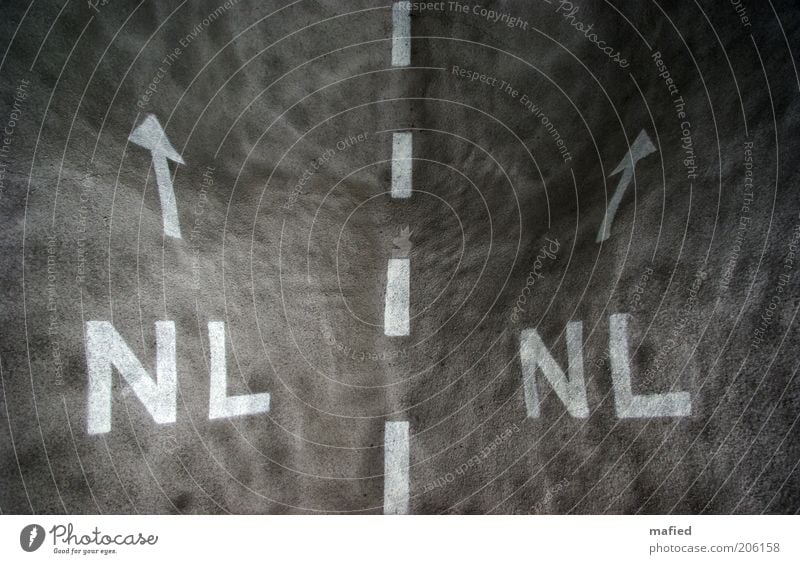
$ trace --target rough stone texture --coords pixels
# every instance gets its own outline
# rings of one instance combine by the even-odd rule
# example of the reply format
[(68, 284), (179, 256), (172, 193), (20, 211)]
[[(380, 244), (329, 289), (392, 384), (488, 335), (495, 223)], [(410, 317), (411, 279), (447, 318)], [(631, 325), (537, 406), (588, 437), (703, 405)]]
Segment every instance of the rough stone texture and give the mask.
[[(112, 2), (93, 10), (84, 3), (7, 2), (0, 9), (0, 118), (6, 127), (21, 80), (29, 81), (0, 194), (2, 269), (0, 509), (3, 513), (254, 513), (383, 512), (383, 427), (386, 420), (410, 421), (412, 513), (793, 513), (800, 507), (797, 353), (798, 268), (785, 262), (798, 224), (796, 134), (800, 85), (792, 61), (800, 15), (793, 1), (744, 2), (753, 26), (743, 27), (731, 3), (575, 2), (575, 16), (631, 62), (626, 70), (610, 60), (546, 0), (485, 2), (484, 7), (524, 19), (527, 30), (448, 9), (413, 13), (412, 69), (391, 69), (391, 3), (241, 0), (204, 25), (218, 1)], [(94, 437), (86, 433), (87, 381), (83, 331), (86, 320), (110, 320), (152, 374), (155, 366), (155, 320), (176, 321), (179, 389), (177, 423), (158, 427), (121, 379), (115, 380), (112, 432)], [(541, 416), (527, 419), (518, 353), (520, 331), (534, 327), (566, 370), (565, 326), (581, 320), (590, 418), (572, 419), (538, 373)], [(609, 315), (628, 312), (634, 391), (648, 394), (683, 389), (692, 395), (692, 416), (684, 418), (617, 419), (608, 359)], [(155, 113), (187, 165), (171, 167), (184, 239), (162, 238), (161, 210), (149, 153), (125, 140), (146, 113)], [(271, 392), (268, 415), (208, 421), (208, 321), (226, 321), (230, 393)], [(393, 239), (405, 225), (413, 229), (411, 337), (384, 338), (382, 324), (385, 277)], [(660, 149), (638, 163), (607, 242), (594, 240), (620, 175), (609, 176), (642, 128)], [(393, 130), (413, 130), (414, 196), (405, 202), (388, 198)], [(698, 169), (691, 183), (683, 162), (680, 122), (649, 49), (659, 51), (686, 104)], [(545, 126), (519, 102), (523, 94), (539, 106), (565, 141), (573, 158), (565, 164)], [(753, 141), (754, 197), (744, 214), (744, 142)], [(311, 160), (329, 156), (287, 207), (290, 195)], [(455, 75), (453, 65), (498, 78), (495, 87)], [(518, 317), (512, 311), (534, 269), (539, 274)], [(547, 239), (559, 241), (555, 258), (536, 259)], [(728, 288), (721, 279), (732, 253), (738, 253)], [(336, 142), (363, 133), (367, 139), (339, 150)], [(184, 41), (186, 45), (169, 65), (162, 60)], [(519, 93), (516, 98), (498, 88), (504, 79)], [(150, 100), (141, 97), (164, 68)], [(741, 215), (751, 218), (738, 244)]]

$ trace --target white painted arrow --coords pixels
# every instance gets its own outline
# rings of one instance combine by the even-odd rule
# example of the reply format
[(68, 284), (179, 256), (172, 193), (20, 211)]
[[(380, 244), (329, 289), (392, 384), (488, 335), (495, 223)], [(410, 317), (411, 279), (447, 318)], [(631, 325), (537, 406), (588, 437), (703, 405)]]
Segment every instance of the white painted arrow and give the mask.
[(384, 332), (386, 336), (408, 336), (410, 332), (410, 320), (409, 316), (410, 300), (410, 260), (409, 255), (412, 248), (410, 237), (412, 233), (408, 226), (400, 230), (400, 235), (392, 240), (395, 247), (392, 252), (392, 257), (388, 263), (384, 318)]
[(409, 66), (411, 55), (411, 3), (401, 1), (393, 4), (393, 8), (392, 12), (393, 20), (392, 55), (392, 66), (399, 67)]
[(410, 260), (406, 258), (394, 258), (389, 260), (387, 270), (387, 285), (385, 301), (384, 324), (384, 332), (386, 336), (408, 336), (410, 332), (409, 305), (410, 299)]
[(168, 164), (168, 159), (180, 164), (185, 164), (181, 156), (173, 147), (167, 138), (157, 118), (152, 114), (148, 114), (140, 125), (129, 135), (129, 141), (151, 151), (153, 165), (155, 170), (161, 205), (164, 230), (165, 235), (176, 238), (181, 238), (180, 228), (176, 201)]
[(619, 164), (609, 175), (609, 178), (621, 172), (622, 175), (612, 198), (609, 203), (602, 223), (597, 235), (596, 242), (599, 243), (606, 240), (610, 237), (611, 228), (619, 205), (624, 194), (633, 177), (634, 167), (638, 161), (656, 151), (656, 148), (644, 130), (642, 130), (637, 137), (624, 158)]

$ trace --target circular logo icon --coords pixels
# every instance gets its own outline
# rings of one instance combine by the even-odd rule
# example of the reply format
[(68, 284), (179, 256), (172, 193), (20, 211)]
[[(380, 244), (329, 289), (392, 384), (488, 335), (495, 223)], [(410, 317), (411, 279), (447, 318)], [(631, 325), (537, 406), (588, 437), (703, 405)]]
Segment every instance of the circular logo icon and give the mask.
[(30, 524), (23, 528), (20, 534), (20, 544), (23, 550), (27, 552), (32, 552), (41, 547), (45, 539), (45, 530), (41, 525), (35, 524)]

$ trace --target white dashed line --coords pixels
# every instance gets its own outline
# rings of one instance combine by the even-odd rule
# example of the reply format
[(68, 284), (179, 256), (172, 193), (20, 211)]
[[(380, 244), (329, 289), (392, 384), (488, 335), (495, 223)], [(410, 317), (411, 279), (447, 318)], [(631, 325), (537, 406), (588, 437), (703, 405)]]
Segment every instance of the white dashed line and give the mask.
[(167, 138), (160, 124), (154, 115), (148, 114), (145, 119), (133, 132), (129, 137), (129, 141), (145, 148), (151, 152), (161, 204), (164, 234), (174, 238), (181, 238), (176, 199), (175, 196), (167, 160), (172, 160), (180, 164), (185, 164), (181, 156), (173, 147)]
[(390, 421), (385, 423), (384, 454), (384, 514), (400, 515), (409, 513), (409, 465), (410, 461), (409, 438), (409, 423), (405, 421)]
[(411, 53), (411, 22), (409, 6), (410, 2), (397, 2), (393, 5), (392, 14), (393, 26), (392, 49), (392, 66), (401, 67), (410, 65)]
[(392, 165), (391, 194), (392, 198), (410, 198), (412, 190), (412, 132), (401, 132), (393, 134)]

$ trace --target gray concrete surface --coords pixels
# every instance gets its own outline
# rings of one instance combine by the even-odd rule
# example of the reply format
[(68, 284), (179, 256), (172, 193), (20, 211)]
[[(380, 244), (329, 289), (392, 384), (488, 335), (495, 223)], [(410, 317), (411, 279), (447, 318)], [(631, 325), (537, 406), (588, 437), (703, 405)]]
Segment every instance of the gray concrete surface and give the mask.
[[(0, 374), (0, 510), (4, 513), (382, 513), (384, 509), (384, 426), (387, 421), (409, 421), (409, 512), (418, 513), (792, 513), (800, 509), (798, 356), (797, 155), (799, 10), (793, 1), (736, 2), (623, 2), (536, 0), (441, 4), (411, 13), (411, 66), (392, 67), (392, 4), (363, 1), (231, 2), (35, 2), (0, 6), (0, 114), (3, 149)], [(175, 321), (178, 394), (176, 423), (158, 426), (122, 378), (114, 377), (111, 432), (90, 435), (85, 327), (91, 320), (111, 322), (151, 375), (155, 373), (155, 321)], [(538, 370), (539, 417), (528, 417), (519, 353), (521, 332), (534, 328), (558, 364), (567, 371), (566, 325), (581, 321), (588, 418), (572, 417)], [(609, 319), (627, 312), (633, 391), (638, 394), (688, 392), (692, 411), (685, 417), (619, 417), (612, 384)], [(268, 414), (209, 420), (209, 321), (225, 321), (230, 394), (271, 393)], [(151, 153), (126, 140), (149, 113), (157, 117), (185, 164), (169, 163), (183, 238), (166, 237)], [(382, 328), (387, 265), (401, 228), (411, 228), (410, 336), (386, 337)], [(638, 161), (606, 241), (596, 237), (621, 175), (612, 173), (643, 129), (658, 150)], [(391, 199), (392, 132), (413, 132), (413, 196)], [(686, 161), (685, 130), (690, 133), (694, 162)], [(295, 189), (312, 160), (320, 167)], [(476, 5), (506, 16), (495, 22)]]

